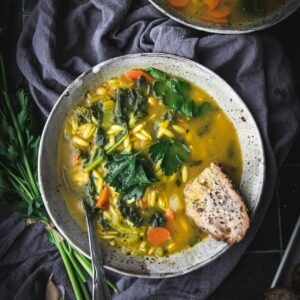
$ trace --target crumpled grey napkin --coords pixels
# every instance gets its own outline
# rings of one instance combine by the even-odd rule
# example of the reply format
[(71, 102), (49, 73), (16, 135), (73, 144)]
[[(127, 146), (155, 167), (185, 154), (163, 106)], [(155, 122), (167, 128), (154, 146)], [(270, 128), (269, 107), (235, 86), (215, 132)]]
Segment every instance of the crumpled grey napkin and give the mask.
[[(104, 60), (124, 54), (142, 52), (164, 52), (186, 57), (201, 63), (214, 71), (227, 81), (243, 99), (256, 119), (263, 138), (267, 162), (267, 174), (264, 192), (258, 212), (245, 239), (208, 266), (178, 278), (151, 280), (123, 276), (109, 272), (117, 281), (120, 292), (114, 299), (173, 299), (204, 299), (211, 294), (234, 267), (255, 235), (261, 223), (274, 191), (277, 169), (286, 157), (298, 131), (300, 117), (299, 102), (289, 64), (279, 44), (272, 38), (262, 35), (213, 35), (207, 36), (176, 23), (160, 13), (146, 1), (120, 0), (58, 1), (40, 0), (25, 26), (18, 45), (17, 60), (21, 71), (28, 80), (33, 97), (43, 113), (47, 116), (61, 92), (82, 72)], [(61, 272), (61, 266), (53, 265), (52, 273)], [(10, 270), (19, 270), (26, 267), (17, 263)], [(0, 285), (1, 289), (16, 283), (8, 281)], [(48, 260), (43, 259), (39, 263), (52, 265)], [(62, 278), (54, 275), (54, 279), (58, 284)], [(26, 250), (20, 247), (20, 253)], [(37, 276), (32, 271), (30, 276)]]

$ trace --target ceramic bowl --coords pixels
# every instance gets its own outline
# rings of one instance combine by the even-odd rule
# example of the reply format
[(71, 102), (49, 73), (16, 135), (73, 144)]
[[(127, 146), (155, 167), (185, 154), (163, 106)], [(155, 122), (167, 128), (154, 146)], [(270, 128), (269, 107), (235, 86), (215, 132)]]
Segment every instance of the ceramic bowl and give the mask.
[[(42, 135), (39, 153), (39, 182), (44, 203), (53, 222), (64, 237), (68, 240), (80, 251), (89, 257), (89, 250), (87, 233), (80, 227), (68, 210), (61, 194), (57, 169), (58, 151), (58, 142), (66, 119), (70, 111), (84, 96), (86, 91), (94, 88), (112, 77), (116, 77), (133, 68), (141, 68), (152, 66), (190, 81), (201, 87), (211, 95), (228, 116), (236, 128), (241, 145), (243, 161), (243, 171), (240, 189), (246, 200), (252, 217), (258, 207), (263, 187), (265, 172), (265, 161), (262, 141), (256, 124), (251, 114), (242, 100), (227, 83), (214, 73), (203, 66), (187, 59), (167, 54), (135, 54), (114, 58), (99, 64), (81, 75), (67, 88), (58, 100), (48, 119)], [(177, 276), (199, 268), (213, 261), (228, 249), (229, 245), (223, 242), (219, 242), (208, 236), (204, 241), (185, 251), (164, 258), (133, 256), (123, 254), (121, 250), (99, 243), (103, 251), (106, 268), (124, 274), (143, 277), (156, 278)]]
[(194, 18), (188, 17), (178, 10), (169, 6), (167, 3), (167, 0), (149, 0), (155, 7), (168, 16), (174, 20), (179, 22), (185, 25), (193, 28), (199, 30), (210, 32), (225, 34), (236, 34), (247, 33), (256, 31), (264, 29), (272, 26), (280, 22), (286, 18), (290, 15), (300, 7), (300, 0), (290, 0), (282, 1), (283, 3), (275, 10), (269, 14), (263, 17), (258, 18), (254, 21), (249, 22), (240, 24), (232, 25), (220, 25), (202, 21)]

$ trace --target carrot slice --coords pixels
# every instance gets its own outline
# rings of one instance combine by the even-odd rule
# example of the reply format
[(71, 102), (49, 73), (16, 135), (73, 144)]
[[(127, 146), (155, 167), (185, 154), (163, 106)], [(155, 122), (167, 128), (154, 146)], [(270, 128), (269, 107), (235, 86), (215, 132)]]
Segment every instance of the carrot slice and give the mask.
[(153, 227), (149, 229), (147, 234), (149, 242), (154, 245), (159, 245), (163, 243), (171, 237), (170, 231), (163, 227)]
[(138, 69), (133, 69), (131, 70), (127, 73), (124, 75), (127, 80), (136, 80), (140, 77), (142, 76), (149, 82), (153, 81), (153, 78), (148, 74), (142, 70)]
[(216, 8), (218, 8), (216, 7), (220, 4), (220, 0), (204, 0), (204, 2), (210, 10), (212, 10)]
[(172, 209), (168, 208), (165, 213), (165, 216), (167, 220), (173, 220), (174, 218), (174, 213)]
[(226, 24), (228, 23), (228, 19), (227, 18), (217, 19), (216, 19), (212, 17), (207, 13), (205, 14), (204, 14), (201, 16), (201, 20), (214, 23), (219, 24)]
[(168, 0), (169, 4), (174, 7), (178, 8), (182, 8), (188, 5), (189, 1), (190, 0)]
[(108, 186), (104, 186), (104, 187), (100, 193), (98, 197), (98, 200), (96, 206), (98, 208), (107, 209), (109, 205), (109, 200), (110, 192)]
[(217, 19), (223, 19), (227, 17), (231, 14), (231, 9), (228, 5), (222, 4), (220, 4), (216, 9), (212, 10), (209, 11), (210, 16)]
[(146, 206), (146, 201), (142, 198), (141, 198), (138, 203), (140, 204), (138, 205), (142, 208), (145, 208)]

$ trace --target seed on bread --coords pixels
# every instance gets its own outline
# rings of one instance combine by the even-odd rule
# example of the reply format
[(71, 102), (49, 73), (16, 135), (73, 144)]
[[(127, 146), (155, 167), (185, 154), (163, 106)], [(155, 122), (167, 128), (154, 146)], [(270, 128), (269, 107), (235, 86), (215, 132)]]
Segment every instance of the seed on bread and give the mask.
[(216, 239), (222, 241), (232, 244), (238, 242), (244, 237), (246, 232), (249, 227), (249, 218), (247, 208), (244, 201), (238, 191), (233, 186), (232, 182), (228, 176), (224, 173), (219, 165), (215, 163), (211, 163), (198, 177), (184, 188), (184, 196), (186, 204), (186, 214), (192, 219), (201, 230), (208, 233)]

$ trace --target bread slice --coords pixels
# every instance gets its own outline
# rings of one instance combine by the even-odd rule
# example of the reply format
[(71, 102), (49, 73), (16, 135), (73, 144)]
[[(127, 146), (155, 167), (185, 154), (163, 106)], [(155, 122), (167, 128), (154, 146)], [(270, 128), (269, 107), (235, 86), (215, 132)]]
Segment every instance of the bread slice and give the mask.
[(203, 231), (208, 233), (216, 239), (231, 244), (239, 242), (244, 236), (249, 226), (249, 218), (246, 206), (240, 194), (233, 186), (232, 182), (228, 176), (224, 173), (219, 165), (215, 163), (211, 163), (192, 183), (186, 185), (184, 189), (184, 195), (186, 206), (186, 214), (193, 219), (197, 226)]
[(292, 289), (288, 288), (272, 288), (268, 290), (266, 294), (266, 300), (300, 300), (300, 294), (296, 291)]

